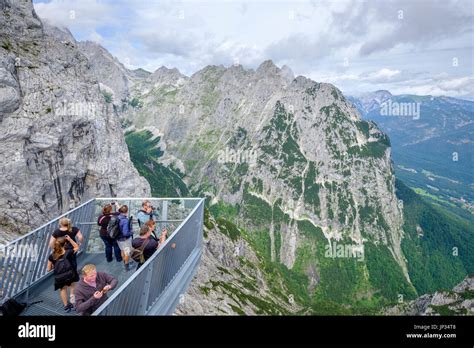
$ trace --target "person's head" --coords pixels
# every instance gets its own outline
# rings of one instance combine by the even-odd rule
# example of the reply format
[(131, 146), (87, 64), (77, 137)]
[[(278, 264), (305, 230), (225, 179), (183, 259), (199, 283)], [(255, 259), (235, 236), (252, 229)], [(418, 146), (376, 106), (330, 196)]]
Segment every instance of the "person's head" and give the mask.
[(65, 247), (66, 239), (67, 238), (61, 237), (55, 240), (53, 247), (53, 259), (57, 260), (65, 251)]
[(95, 265), (91, 264), (86, 264), (82, 269), (82, 274), (85, 281), (90, 282), (95, 282), (97, 274), (96, 267)]
[(112, 213), (112, 205), (110, 204), (108, 204), (103, 207), (103, 212), (102, 210), (103, 215), (107, 215)]
[(59, 225), (60, 229), (67, 230), (69, 232), (73, 231), (72, 230), (72, 223), (70, 219), (68, 218), (61, 218), (59, 221)]
[(125, 215), (127, 215), (128, 211), (128, 206), (126, 205), (122, 205), (119, 209), (118, 211), (122, 214)]
[(151, 231), (148, 225), (146, 224), (145, 224), (141, 226), (139, 234), (140, 234), (140, 237), (148, 237), (151, 233)]
[(148, 226), (151, 231), (154, 231), (156, 226), (156, 222), (153, 220), (149, 220), (144, 224)]
[(147, 212), (148, 213), (150, 213), (152, 210), (151, 202), (148, 200), (146, 200), (142, 202), (142, 206), (143, 210)]

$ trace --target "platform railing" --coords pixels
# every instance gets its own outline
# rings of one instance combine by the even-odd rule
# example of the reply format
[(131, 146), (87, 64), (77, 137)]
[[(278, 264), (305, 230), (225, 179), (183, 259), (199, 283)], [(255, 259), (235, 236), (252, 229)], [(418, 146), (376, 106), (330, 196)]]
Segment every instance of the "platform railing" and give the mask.
[[(93, 217), (95, 210), (95, 199), (92, 199), (61, 215), (29, 233), (14, 240), (1, 248), (0, 263), (0, 296), (1, 302), (24, 291), (34, 284), (49, 276), (47, 269), (47, 261), (51, 251), (49, 247), (49, 242), (52, 234), (59, 226), (59, 220), (64, 217), (70, 218), (73, 222), (90, 221)], [(87, 241), (91, 230), (91, 225), (80, 228), (86, 242)], [(88, 245), (83, 243), (78, 253), (82, 253)]]

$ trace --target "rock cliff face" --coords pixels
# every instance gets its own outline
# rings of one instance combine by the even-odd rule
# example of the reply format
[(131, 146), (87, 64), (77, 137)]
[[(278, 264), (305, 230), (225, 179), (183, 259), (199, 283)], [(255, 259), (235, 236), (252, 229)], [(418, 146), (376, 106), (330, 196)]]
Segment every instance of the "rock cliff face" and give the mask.
[(24, 233), (65, 211), (94, 196), (134, 195), (144, 196), (150, 193), (149, 184), (141, 177), (131, 163), (120, 125), (119, 119), (111, 103), (107, 103), (90, 63), (71, 35), (64, 31), (44, 26), (35, 13), (31, 1), (21, 1), (0, 0), (0, 144), (0, 236), (7, 240), (17, 233)]
[(422, 315), (426, 316), (447, 315), (474, 315), (474, 277), (468, 276), (459, 284), (452, 289), (452, 291), (439, 291), (432, 294), (426, 294), (415, 300), (389, 308), (385, 312), (386, 315)]
[(111, 94), (112, 103), (121, 111), (127, 107), (131, 101), (129, 98), (129, 91), (136, 83), (142, 81), (151, 74), (143, 69), (131, 70), (127, 69), (124, 65), (109, 53), (105, 48), (94, 42), (87, 41), (77, 43), (80, 50), (88, 59), (93, 73), (101, 84), (101, 88)]
[(205, 227), (204, 249), (198, 271), (185, 295), (181, 299), (175, 313), (177, 315), (195, 314), (204, 315), (250, 315), (261, 314), (276, 315), (293, 314), (304, 310), (294, 300), (289, 290), (282, 284), (271, 284), (267, 280), (258, 257), (252, 247), (242, 239), (233, 239), (224, 234), (221, 228), (212, 218), (207, 224), (211, 228)]
[[(252, 195), (272, 206), (277, 202), (280, 209), (294, 220), (306, 220), (322, 230), (327, 240), (339, 241), (346, 238), (359, 246), (366, 240), (388, 246), (397, 262), (404, 268), (404, 259), (400, 250), (402, 214), (394, 192), (394, 179), (388, 138), (372, 123), (361, 120), (357, 112), (335, 86), (315, 82), (301, 76), (294, 78), (288, 67), (280, 69), (270, 61), (266, 61), (255, 71), (236, 66), (225, 68), (221, 66), (208, 66), (187, 79), (173, 70), (161, 68), (152, 75), (160, 75), (155, 85), (140, 88), (136, 86), (133, 96), (140, 100), (141, 106), (128, 111), (124, 116), (137, 127), (154, 126), (164, 135), (162, 140), (166, 149), (163, 161), (169, 162), (171, 157), (175, 158), (173, 165), (187, 174), (187, 182), (191, 188), (199, 189), (214, 198), (232, 204), (241, 204), (245, 194)], [(281, 251), (272, 241), (272, 254), (291, 269), (295, 261), (300, 238), (294, 226), (288, 224), (282, 233)]]
[[(338, 303), (351, 303), (358, 300), (369, 301), (382, 289), (383, 296), (392, 300), (400, 293), (411, 299), (416, 292), (411, 283), (401, 245), (403, 237), (403, 205), (397, 199), (388, 137), (371, 122), (362, 120), (357, 111), (333, 85), (316, 82), (301, 76), (295, 78), (288, 67), (279, 68), (271, 61), (265, 61), (255, 70), (239, 67), (208, 66), (189, 77), (184, 76), (175, 69), (161, 68), (131, 89), (131, 97), (138, 101), (122, 115), (134, 131), (153, 128), (155, 133), (161, 135), (159, 147), (165, 153), (157, 161), (183, 175), (183, 179), (193, 194), (207, 195), (210, 200), (210, 210), (215, 217), (224, 218), (237, 225), (265, 265), (260, 265), (268, 274), (268, 264), (283, 266), (280, 282), (294, 285), (286, 294), (294, 295), (303, 307), (314, 301), (319, 303), (329, 299)], [(213, 277), (225, 282), (225, 274), (220, 275), (213, 271), (213, 262), (204, 261), (190, 291), (195, 304), (206, 303), (212, 297), (221, 298), (223, 292), (211, 284)], [(201, 313), (199, 305), (180, 307), (179, 313)], [(242, 306), (233, 312), (247, 311)]]

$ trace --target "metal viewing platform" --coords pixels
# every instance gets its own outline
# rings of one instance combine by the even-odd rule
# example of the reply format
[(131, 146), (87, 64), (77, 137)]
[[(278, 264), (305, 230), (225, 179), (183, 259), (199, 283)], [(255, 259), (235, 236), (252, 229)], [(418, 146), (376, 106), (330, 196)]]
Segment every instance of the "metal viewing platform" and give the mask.
[[(199, 265), (202, 250), (204, 199), (198, 198), (94, 198), (71, 210), (29, 233), (6, 245), (0, 258), (0, 298), (1, 303), (10, 298), (29, 303), (43, 301), (28, 307), (21, 315), (78, 315), (75, 311), (65, 313), (59, 297), (59, 291), (54, 291), (54, 281), (53, 272), (47, 272), (47, 260), (51, 252), (48, 244), (53, 231), (58, 228), (59, 218), (68, 217), (81, 231), (85, 239), (77, 253), (78, 271), (86, 264), (91, 263), (95, 264), (98, 270), (112, 275), (119, 280), (117, 287), (108, 293), (108, 300), (92, 315), (171, 315), (185, 292)], [(158, 211), (157, 232), (166, 227), (168, 231), (168, 238), (152, 256), (137, 270), (125, 271), (122, 262), (106, 262), (103, 242), (99, 235), (99, 227), (96, 221), (102, 210), (102, 206), (113, 201), (129, 205), (129, 216), (136, 216), (144, 199), (149, 200)], [(138, 236), (138, 225), (134, 224), (134, 237)]]

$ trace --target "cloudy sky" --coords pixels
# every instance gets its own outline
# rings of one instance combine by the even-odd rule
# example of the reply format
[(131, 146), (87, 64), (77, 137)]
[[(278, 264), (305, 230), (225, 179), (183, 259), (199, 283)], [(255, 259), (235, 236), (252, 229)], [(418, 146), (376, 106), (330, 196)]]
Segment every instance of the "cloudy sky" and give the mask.
[(356, 95), (380, 89), (387, 89), (396, 94), (446, 95), (474, 100), (474, 58), (473, 0), (386, 0), (240, 1), (203, 1), (197, 0), (175, 1), (141, 0), (34, 0), (36, 11), (40, 17), (56, 25), (69, 28), (77, 40), (92, 40), (100, 43), (129, 68), (143, 68), (152, 72), (163, 65), (177, 68), (188, 76), (210, 64), (229, 66), (236, 63), (254, 69), (266, 59), (272, 59), (277, 66), (288, 65), (296, 75), (304, 75), (317, 81), (333, 83), (346, 94)]

